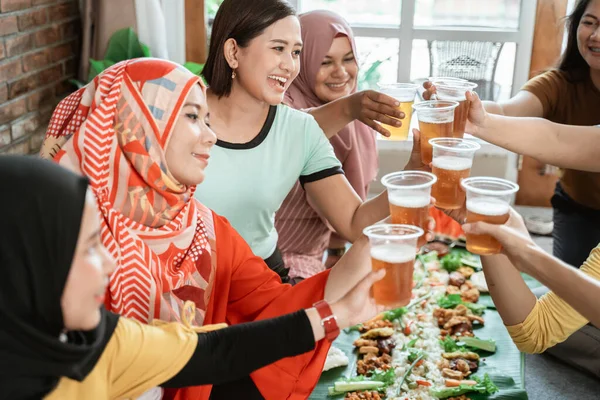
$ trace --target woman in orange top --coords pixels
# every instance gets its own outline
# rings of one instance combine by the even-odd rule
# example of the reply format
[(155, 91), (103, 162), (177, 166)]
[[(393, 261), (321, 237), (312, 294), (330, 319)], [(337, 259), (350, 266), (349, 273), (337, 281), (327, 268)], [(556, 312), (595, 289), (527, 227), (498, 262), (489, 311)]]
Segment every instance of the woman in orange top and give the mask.
[[(337, 266), (293, 287), (282, 284), (278, 276), (267, 268), (262, 259), (254, 256), (249, 247), (225, 219), (215, 214), (193, 198), (196, 186), (202, 182), (210, 151), (217, 138), (207, 125), (208, 113), (203, 85), (199, 78), (175, 63), (154, 59), (137, 59), (116, 64), (83, 88), (63, 100), (54, 112), (42, 150), (42, 155), (88, 177), (102, 217), (102, 242), (118, 263), (111, 278), (105, 304), (110, 311), (147, 323), (155, 319), (177, 322), (185, 300), (195, 303), (195, 326), (224, 322), (233, 324), (269, 318), (305, 308), (322, 299), (337, 301), (370, 270), (367, 240), (359, 240)], [(330, 344), (320, 341), (312, 352), (283, 360), (254, 372), (249, 379), (213, 390), (212, 398), (235, 398), (230, 390), (237, 388), (244, 398), (306, 398), (317, 383)], [(187, 399), (207, 399), (211, 393), (211, 385), (185, 389), (177, 395)]]

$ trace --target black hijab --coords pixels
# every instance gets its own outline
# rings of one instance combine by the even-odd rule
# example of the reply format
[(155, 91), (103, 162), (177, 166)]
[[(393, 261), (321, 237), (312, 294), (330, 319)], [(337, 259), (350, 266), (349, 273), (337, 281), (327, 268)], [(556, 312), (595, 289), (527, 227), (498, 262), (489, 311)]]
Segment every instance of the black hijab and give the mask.
[(101, 322), (95, 330), (87, 332), (67, 332), (67, 341), (59, 339), (64, 328), (61, 299), (76, 247), (88, 184), (87, 179), (76, 175), (53, 163), (32, 157), (20, 156), (0, 156), (0, 278), (0, 391), (5, 399), (38, 399), (49, 393), (63, 376), (82, 381), (96, 364), (116, 326), (118, 317), (103, 308)]

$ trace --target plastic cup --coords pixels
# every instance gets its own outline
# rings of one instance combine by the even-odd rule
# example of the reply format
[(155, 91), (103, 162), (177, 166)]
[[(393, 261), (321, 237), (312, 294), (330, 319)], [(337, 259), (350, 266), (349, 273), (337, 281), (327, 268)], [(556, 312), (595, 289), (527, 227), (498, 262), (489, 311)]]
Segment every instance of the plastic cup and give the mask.
[(436, 93), (434, 97), (439, 100), (453, 101), (457, 101), (459, 104), (454, 113), (453, 137), (458, 138), (463, 138), (470, 108), (470, 102), (466, 97), (465, 92), (474, 90), (479, 85), (468, 81), (449, 80), (446, 78), (437, 78), (432, 81), (436, 88)]
[(436, 200), (436, 207), (451, 210), (460, 208), (464, 205), (466, 194), (464, 190), (461, 186), (461, 181), (469, 177), (475, 153), (481, 146), (476, 142), (463, 139), (453, 138), (439, 138), (430, 140), (433, 149), (432, 172), (438, 179), (432, 188), (432, 195)]
[(430, 77), (427, 79), (431, 82), (436, 81), (434, 80), (443, 81), (449, 81), (464, 82), (468, 82), (466, 79), (453, 77)]
[(417, 116), (419, 121), (419, 128), (421, 132), (421, 157), (424, 164), (429, 165), (432, 161), (432, 147), (428, 140), (441, 137), (453, 137), (454, 110), (458, 107), (459, 103), (454, 101), (431, 100), (412, 105), (413, 109), (417, 112)]
[(363, 232), (369, 239), (372, 264), (372, 270), (377, 271), (385, 268), (386, 274), (382, 280), (374, 283), (372, 290), (372, 294), (377, 304), (392, 307), (399, 307), (407, 305), (411, 300), (415, 259), (417, 251), (417, 239), (423, 235), (423, 230), (415, 226), (395, 224), (384, 224), (367, 227)]
[[(519, 186), (515, 183), (500, 178), (484, 177), (473, 177), (462, 180), (461, 185), (466, 191), (467, 223), (474, 223), (480, 221), (500, 225), (506, 223), (509, 217), (510, 203), (513, 194), (519, 190)], [(475, 254), (484, 255), (491, 255), (500, 253), (502, 246), (496, 239), (489, 235), (484, 235), (466, 234), (467, 250)]]
[[(417, 171), (400, 171), (402, 172), (391, 173), (384, 176), (381, 182), (387, 189), (390, 208), (391, 219), (393, 224), (401, 224), (417, 226), (426, 232), (429, 218), (429, 208), (431, 193), (431, 188), (438, 179), (432, 174), (427, 172)], [(417, 245), (420, 249), (426, 242), (425, 233), (419, 239)]]
[(418, 85), (410, 83), (395, 83), (393, 84), (379, 84), (379, 91), (393, 98), (400, 102), (398, 109), (405, 114), (401, 127), (390, 126), (386, 124), (382, 124), (386, 129), (390, 131), (391, 136), (386, 139), (393, 140), (407, 140), (413, 111), (412, 108), (417, 91)]

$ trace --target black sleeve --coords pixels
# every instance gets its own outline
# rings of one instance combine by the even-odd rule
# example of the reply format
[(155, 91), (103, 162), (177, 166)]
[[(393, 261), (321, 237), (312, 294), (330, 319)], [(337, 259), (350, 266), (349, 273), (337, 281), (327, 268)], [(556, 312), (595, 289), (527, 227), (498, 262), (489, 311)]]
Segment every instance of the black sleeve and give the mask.
[(314, 182), (338, 174), (344, 174), (343, 168), (337, 166), (319, 171), (309, 175), (299, 176), (299, 180), (303, 188), (306, 183)]
[(236, 380), (248, 375), (252, 372), (283, 358), (299, 355), (314, 349), (315, 343), (311, 325), (305, 311), (301, 310), (294, 313), (271, 319), (235, 325), (221, 330), (199, 334), (197, 346), (191, 358), (182, 370), (175, 376), (160, 386), (171, 388), (176, 388), (209, 384), (219, 384)]

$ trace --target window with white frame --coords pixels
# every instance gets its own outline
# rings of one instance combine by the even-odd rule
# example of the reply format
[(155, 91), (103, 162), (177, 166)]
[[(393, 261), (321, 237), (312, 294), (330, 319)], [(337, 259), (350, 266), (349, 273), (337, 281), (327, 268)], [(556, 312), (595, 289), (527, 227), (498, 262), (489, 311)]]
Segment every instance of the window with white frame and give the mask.
[(501, 100), (509, 98), (528, 80), (537, 0), (289, 0), (300, 13), (320, 9), (327, 9), (342, 15), (351, 25), (356, 37), (361, 73), (359, 79), (362, 88), (375, 88), (378, 82), (396, 82), (421, 81), (432, 75), (461, 77), (478, 82), (480, 95), (488, 99)]

